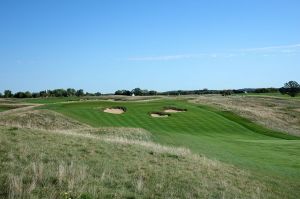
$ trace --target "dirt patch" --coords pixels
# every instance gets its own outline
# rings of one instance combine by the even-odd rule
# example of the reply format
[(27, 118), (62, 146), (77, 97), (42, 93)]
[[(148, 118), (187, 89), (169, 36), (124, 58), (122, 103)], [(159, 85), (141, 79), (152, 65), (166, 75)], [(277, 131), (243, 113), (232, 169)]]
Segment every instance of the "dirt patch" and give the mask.
[(158, 118), (165, 118), (170, 116), (170, 114), (163, 112), (151, 112), (150, 115), (151, 117)]
[(110, 107), (112, 108), (108, 108), (104, 109), (104, 112), (114, 114), (122, 114), (126, 112), (126, 108), (124, 107)]

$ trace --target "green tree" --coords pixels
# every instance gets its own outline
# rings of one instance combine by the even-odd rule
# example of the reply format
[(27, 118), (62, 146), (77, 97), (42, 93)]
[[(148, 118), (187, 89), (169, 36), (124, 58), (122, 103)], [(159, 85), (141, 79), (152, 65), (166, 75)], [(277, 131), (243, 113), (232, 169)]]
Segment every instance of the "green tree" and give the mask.
[(151, 90), (149, 91), (149, 95), (157, 95), (157, 91)]
[(83, 89), (80, 89), (76, 91), (76, 96), (81, 97), (79, 96), (84, 96), (84, 92)]
[(32, 97), (35, 98), (36, 98), (40, 97), (40, 93), (38, 92), (34, 92), (33, 94), (32, 92)]
[(44, 91), (40, 91), (39, 94), (40, 97), (47, 97), (48, 95), (47, 91), (46, 90)]
[(18, 92), (16, 93), (15, 93), (13, 97), (18, 98), (24, 98), (25, 96), (24, 92)]
[(26, 98), (32, 98), (32, 93), (28, 91), (27, 91), (24, 93), (25, 97)]
[(136, 88), (132, 90), (131, 93), (132, 93), (136, 96), (139, 96), (143, 94), (142, 90), (140, 88)]
[(283, 93), (290, 95), (291, 97), (295, 97), (300, 91), (300, 85), (295, 81), (290, 81), (286, 83), (285, 83), (283, 91)]
[(4, 96), (5, 98), (9, 98), (13, 96), (12, 92), (9, 90), (5, 90), (4, 92)]
[(67, 91), (67, 95), (70, 96), (74, 96), (76, 94), (76, 90), (72, 88), (68, 88)]

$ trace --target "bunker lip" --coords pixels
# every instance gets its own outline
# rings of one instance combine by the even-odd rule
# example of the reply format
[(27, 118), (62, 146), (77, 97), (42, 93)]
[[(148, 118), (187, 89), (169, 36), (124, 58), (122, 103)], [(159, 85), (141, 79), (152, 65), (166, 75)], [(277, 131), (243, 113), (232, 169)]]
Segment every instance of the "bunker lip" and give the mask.
[(109, 108), (105, 108), (103, 112), (107, 113), (116, 114), (122, 114), (126, 112), (126, 108), (124, 107), (111, 107)]
[(185, 112), (188, 110), (186, 109), (180, 108), (169, 106), (168, 107), (164, 107), (164, 112), (167, 113), (174, 113)]
[(151, 112), (148, 114), (152, 117), (157, 118), (165, 118), (170, 116), (170, 114), (169, 113), (161, 112)]

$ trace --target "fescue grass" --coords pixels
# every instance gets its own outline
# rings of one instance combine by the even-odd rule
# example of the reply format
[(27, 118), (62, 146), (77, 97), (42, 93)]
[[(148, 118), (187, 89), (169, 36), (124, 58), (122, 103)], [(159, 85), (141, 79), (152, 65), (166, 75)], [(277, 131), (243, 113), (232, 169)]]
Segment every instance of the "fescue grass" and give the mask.
[[(138, 102), (84, 102), (64, 104), (55, 104), (46, 106), (43, 108), (54, 110), (64, 114), (77, 120), (95, 127), (132, 127), (143, 128), (152, 133), (154, 141), (165, 145), (190, 148), (194, 153), (203, 154), (210, 158), (215, 158), (221, 161), (235, 165), (241, 168), (246, 169), (254, 173), (256, 177), (261, 179), (275, 188), (278, 189), (300, 194), (298, 187), (300, 186), (300, 142), (298, 137), (290, 136), (264, 128), (234, 114), (229, 112), (222, 112), (200, 105), (191, 104), (184, 101), (174, 100), (159, 100), (161, 101)], [(149, 112), (160, 110), (167, 106), (173, 106), (188, 109), (188, 111), (178, 114), (171, 114), (171, 117), (162, 119), (149, 117)], [(94, 107), (110, 107), (113, 106), (127, 106), (127, 113), (123, 115), (111, 115), (100, 112)]]
[(249, 95), (245, 96), (237, 96), (237, 95), (225, 97), (218, 95), (203, 95), (201, 96), (196, 96), (189, 101), (200, 104), (207, 104), (215, 107), (222, 110), (226, 110), (231, 111), (237, 114), (242, 116), (271, 129), (287, 132), (287, 133), (300, 136), (300, 100), (290, 100), (281, 98), (269, 97), (261, 97)]
[(298, 95), (294, 97), (292, 97), (286, 94), (284, 95), (280, 94), (282, 93), (277, 92), (275, 93), (255, 93), (239, 94), (236, 95), (240, 95), (246, 96), (261, 97), (270, 97), (279, 98), (287, 100), (300, 100), (300, 95)]
[(149, 147), (138, 143), (151, 143), (149, 142), (130, 141), (116, 142), (108, 140), (104, 141), (95, 137), (89, 137), (79, 133), (70, 134), (59, 132), (43, 131), (28, 129), (8, 128), (0, 127), (0, 198), (79, 198), (83, 199), (90, 198), (286, 198), (294, 195), (284, 191), (278, 194), (269, 189), (264, 183), (252, 178), (249, 173), (232, 166), (200, 156), (187, 153), (183, 154), (175, 152), (166, 147), (155, 145)]

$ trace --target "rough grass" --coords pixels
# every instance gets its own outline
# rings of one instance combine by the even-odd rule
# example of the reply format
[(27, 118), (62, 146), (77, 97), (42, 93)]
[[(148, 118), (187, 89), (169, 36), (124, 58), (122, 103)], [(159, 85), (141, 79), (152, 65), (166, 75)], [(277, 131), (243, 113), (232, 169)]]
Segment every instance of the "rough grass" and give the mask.
[(157, 151), (157, 146), (153, 148), (131, 142), (122, 143), (105, 141), (91, 137), (85, 137), (80, 134), (68, 134), (57, 131), (46, 131), (0, 127), (0, 165), (1, 169), (0, 178), (0, 198), (7, 198), (275, 198), (286, 197), (287, 195), (279, 195), (269, 191), (265, 185), (257, 180), (253, 179), (249, 173), (232, 166), (208, 159), (202, 156), (187, 153), (181, 154), (168, 149)]
[(47, 129), (51, 130), (60, 129), (71, 129), (87, 127), (87, 125), (82, 124), (77, 121), (73, 120), (53, 111), (47, 110), (28, 110), (24, 111), (23, 110), (19, 111), (14, 111), (10, 113), (0, 115), (0, 124), (6, 126), (11, 126), (27, 128), (42, 129)]

